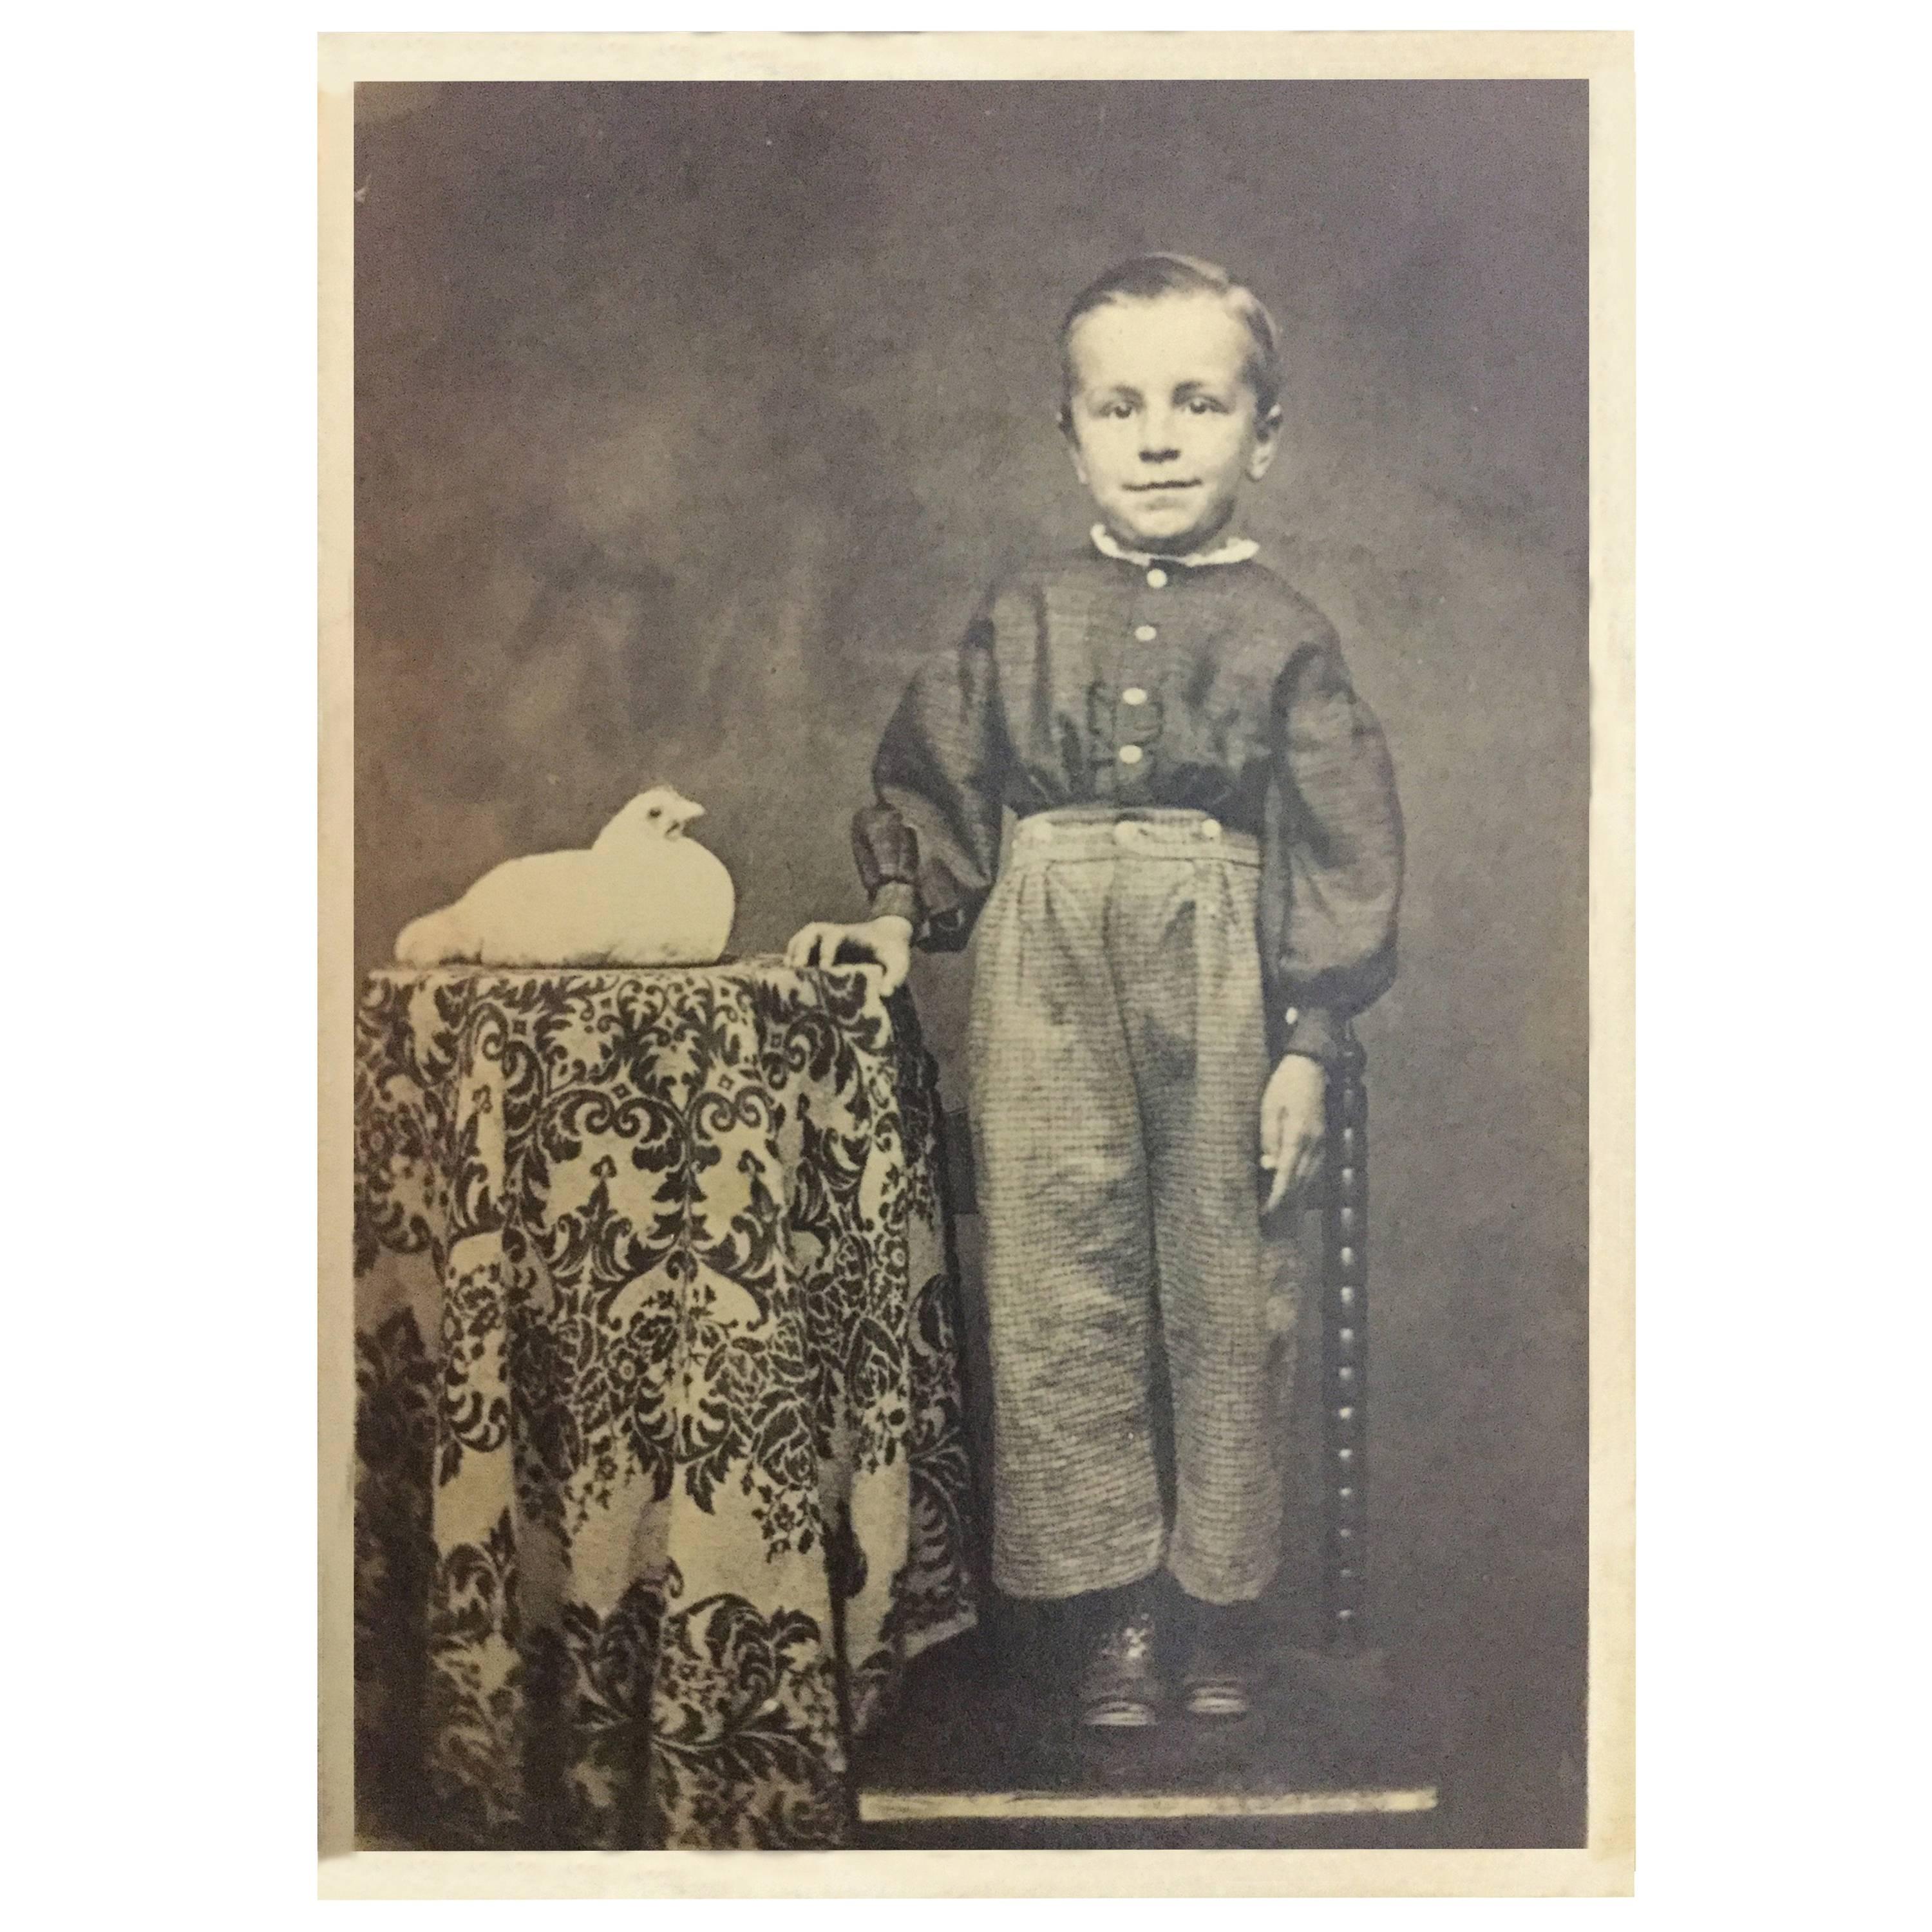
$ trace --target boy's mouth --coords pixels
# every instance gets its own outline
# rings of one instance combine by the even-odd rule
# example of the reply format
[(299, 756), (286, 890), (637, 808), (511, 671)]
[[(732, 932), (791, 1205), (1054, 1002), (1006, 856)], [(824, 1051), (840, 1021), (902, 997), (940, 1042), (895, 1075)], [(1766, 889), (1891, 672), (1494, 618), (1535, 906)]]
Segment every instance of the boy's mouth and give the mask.
[(1123, 487), (1132, 494), (1144, 494), (1186, 490), (1200, 487), (1197, 479), (1165, 480), (1138, 484), (1128, 484)]

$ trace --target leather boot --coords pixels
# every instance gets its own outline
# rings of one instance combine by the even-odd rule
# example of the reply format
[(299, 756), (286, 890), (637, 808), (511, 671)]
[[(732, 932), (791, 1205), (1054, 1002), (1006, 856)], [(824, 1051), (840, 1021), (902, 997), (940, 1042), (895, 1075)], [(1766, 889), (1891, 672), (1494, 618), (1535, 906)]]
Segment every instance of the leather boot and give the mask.
[(1095, 1729), (1136, 1729), (1156, 1724), (1166, 1694), (1156, 1658), (1154, 1621), (1150, 1609), (1143, 1602), (1114, 1610), (1107, 1618), (1090, 1647), (1079, 1686), (1080, 1717), (1082, 1725)]

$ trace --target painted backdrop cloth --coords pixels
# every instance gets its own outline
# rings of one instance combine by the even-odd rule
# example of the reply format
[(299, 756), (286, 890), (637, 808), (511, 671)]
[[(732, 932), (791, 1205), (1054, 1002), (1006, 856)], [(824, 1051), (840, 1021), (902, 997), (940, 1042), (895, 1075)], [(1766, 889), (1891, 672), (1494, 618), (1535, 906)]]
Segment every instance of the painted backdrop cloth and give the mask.
[(882, 1004), (869, 973), (802, 971), (760, 960), (700, 970), (383, 970), (366, 982), (358, 1016), (356, 1229), (358, 1295), (357, 1702), (359, 1774), (373, 1812), (421, 1844), (470, 1846), (810, 1846), (838, 1843), (850, 1822), (848, 1754), (907, 1658), (971, 1623), (968, 1480), (938, 1174), (936, 1086), (908, 1000)]

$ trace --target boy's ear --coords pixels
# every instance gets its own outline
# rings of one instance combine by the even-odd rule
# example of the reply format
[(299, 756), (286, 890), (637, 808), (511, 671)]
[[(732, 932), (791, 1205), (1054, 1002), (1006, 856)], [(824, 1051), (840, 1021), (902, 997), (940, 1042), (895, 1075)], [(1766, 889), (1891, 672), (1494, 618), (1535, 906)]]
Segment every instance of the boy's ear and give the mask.
[(1259, 482), (1266, 473), (1278, 451), (1282, 418), (1282, 411), (1278, 404), (1257, 422), (1255, 443), (1247, 462), (1246, 472), (1251, 481)]

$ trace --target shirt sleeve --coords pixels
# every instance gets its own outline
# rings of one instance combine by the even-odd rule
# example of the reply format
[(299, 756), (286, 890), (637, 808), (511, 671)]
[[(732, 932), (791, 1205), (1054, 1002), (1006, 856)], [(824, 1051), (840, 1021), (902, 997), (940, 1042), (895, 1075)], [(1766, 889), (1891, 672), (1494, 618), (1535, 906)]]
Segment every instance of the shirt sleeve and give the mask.
[(932, 659), (915, 676), (884, 732), (872, 769), (877, 802), (856, 814), (853, 830), (855, 856), (874, 917), (896, 914), (912, 922), (916, 943), (929, 951), (953, 951), (964, 946), (995, 876), (1002, 824), (1004, 758), (997, 703), (992, 618), (982, 613), (955, 650)]
[(1387, 990), (1396, 975), (1397, 914), (1402, 879), (1404, 837), (1391, 761), (1382, 730), (1370, 708), (1353, 690), (1339, 647), (1330, 638), (1303, 646), (1276, 683), (1271, 724), (1272, 770), (1264, 833), (1261, 920), (1271, 1042), (1276, 1053), (1300, 1053), (1333, 1068), (1349, 1051), (1348, 1022)]

